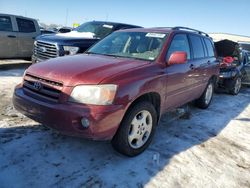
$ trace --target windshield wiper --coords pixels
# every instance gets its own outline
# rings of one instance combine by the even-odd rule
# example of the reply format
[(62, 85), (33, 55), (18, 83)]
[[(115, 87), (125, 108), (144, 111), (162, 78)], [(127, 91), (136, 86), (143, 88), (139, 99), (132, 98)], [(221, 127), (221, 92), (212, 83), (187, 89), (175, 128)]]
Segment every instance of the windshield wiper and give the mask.
[(101, 55), (115, 57), (120, 57), (113, 54), (107, 54), (97, 53), (88, 51), (83, 53), (88, 54), (92, 54)]
[(87, 51), (83, 53), (88, 54), (95, 54), (102, 55), (100, 53), (90, 52), (91, 51)]

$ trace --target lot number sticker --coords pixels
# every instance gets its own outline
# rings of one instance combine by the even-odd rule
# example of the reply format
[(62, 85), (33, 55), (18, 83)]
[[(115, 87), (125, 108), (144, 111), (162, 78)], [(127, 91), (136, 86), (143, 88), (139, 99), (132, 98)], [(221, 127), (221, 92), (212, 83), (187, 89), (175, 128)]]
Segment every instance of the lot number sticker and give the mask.
[(166, 34), (158, 33), (147, 33), (146, 36), (147, 37), (161, 38), (163, 38), (167, 35)]

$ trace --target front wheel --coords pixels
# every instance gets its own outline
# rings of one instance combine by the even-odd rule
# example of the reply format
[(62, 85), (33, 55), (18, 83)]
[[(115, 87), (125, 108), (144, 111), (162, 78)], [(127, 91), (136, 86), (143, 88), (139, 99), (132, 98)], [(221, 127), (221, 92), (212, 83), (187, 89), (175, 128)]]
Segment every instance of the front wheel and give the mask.
[(200, 98), (195, 101), (196, 106), (197, 106), (202, 109), (204, 109), (208, 108), (208, 107), (210, 104), (211, 103), (214, 91), (214, 84), (212, 80), (210, 80), (205, 90), (201, 96)]
[(126, 114), (120, 125), (120, 126), (116, 134), (112, 140), (112, 144), (114, 148), (114, 149), (123, 154), (129, 156), (135, 156), (143, 152), (149, 145), (152, 140), (157, 122), (157, 113), (154, 107), (151, 103), (147, 102), (140, 102), (131, 108)]

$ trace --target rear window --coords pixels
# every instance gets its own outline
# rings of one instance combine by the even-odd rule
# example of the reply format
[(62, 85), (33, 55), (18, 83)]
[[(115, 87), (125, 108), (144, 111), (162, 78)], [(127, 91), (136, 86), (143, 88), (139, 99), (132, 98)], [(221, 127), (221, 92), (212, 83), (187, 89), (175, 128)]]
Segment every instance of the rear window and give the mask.
[(35, 25), (33, 21), (19, 18), (16, 18), (19, 32), (29, 33), (36, 32)]
[(204, 40), (208, 51), (208, 56), (211, 57), (215, 56), (214, 51), (213, 45), (212, 44), (210, 40), (205, 38)]
[(11, 20), (12, 19), (8, 16), (0, 16), (0, 31), (13, 31)]
[(191, 35), (190, 36), (190, 40), (192, 45), (193, 51), (193, 57), (194, 59), (199, 58), (203, 58), (205, 56), (204, 51), (204, 50), (201, 39), (199, 36)]

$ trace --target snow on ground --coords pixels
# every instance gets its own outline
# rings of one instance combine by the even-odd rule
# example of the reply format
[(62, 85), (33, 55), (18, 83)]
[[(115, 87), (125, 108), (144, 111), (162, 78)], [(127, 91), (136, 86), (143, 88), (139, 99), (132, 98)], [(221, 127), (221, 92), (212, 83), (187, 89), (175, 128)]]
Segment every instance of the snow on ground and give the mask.
[(191, 119), (180, 119), (171, 122), (166, 114), (162, 119), (157, 130), (153, 143), (143, 154), (133, 158), (129, 158), (116, 153), (109, 142), (99, 142), (64, 136), (45, 127), (23, 116), (14, 110), (11, 101), (14, 86), (22, 80), (23, 68), (7, 70), (2, 70), (0, 65), (0, 187), (86, 187), (204, 187), (250, 187), (250, 88), (244, 88), (238, 96), (233, 96), (225, 94), (216, 94), (210, 107), (206, 110), (201, 110), (191, 106)]

